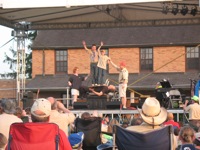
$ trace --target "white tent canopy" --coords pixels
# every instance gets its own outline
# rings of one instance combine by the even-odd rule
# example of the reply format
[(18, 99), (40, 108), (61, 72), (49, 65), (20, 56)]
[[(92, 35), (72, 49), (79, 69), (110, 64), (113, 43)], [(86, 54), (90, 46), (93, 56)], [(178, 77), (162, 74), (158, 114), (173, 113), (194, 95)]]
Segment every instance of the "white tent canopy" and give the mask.
[[(22, 22), (27, 24), (27, 29), (35, 29), (40, 30), (44, 29), (85, 28), (119, 27), (138, 26), (170, 25), (195, 24), (199, 24), (200, 20), (199, 11), (196, 12), (195, 15), (191, 15), (192, 9), (194, 8), (198, 9), (199, 2), (196, 0), (182, 0), (184, 1), (172, 0), (173, 1), (159, 0), (57, 0), (59, 1), (51, 0), (0, 0), (0, 6), (2, 7), (0, 10), (0, 24), (6, 26), (13, 28), (19, 27), (15, 25)], [(185, 15), (181, 14), (181, 10), (182, 10), (185, 5), (189, 9)], [(172, 14), (172, 10), (177, 6), (178, 12), (176, 15)]]

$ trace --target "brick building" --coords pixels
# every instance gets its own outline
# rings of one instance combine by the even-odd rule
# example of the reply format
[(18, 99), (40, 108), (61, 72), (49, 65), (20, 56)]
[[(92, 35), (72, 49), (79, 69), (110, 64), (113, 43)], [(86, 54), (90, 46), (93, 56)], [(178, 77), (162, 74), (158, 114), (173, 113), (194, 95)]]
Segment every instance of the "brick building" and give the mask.
[[(81, 29), (51, 30), (44, 30), (38, 31), (38, 35), (32, 46), (32, 73), (33, 78), (32, 81), (27, 84), (27, 88), (35, 92), (40, 88), (40, 97), (52, 96), (57, 97), (65, 97), (67, 84), (68, 75), (72, 73), (73, 68), (78, 65), (79, 69), (79, 73), (84, 75), (89, 73), (89, 57), (87, 52), (83, 49), (82, 40), (85, 40), (89, 48), (95, 42), (98, 46), (102, 40), (104, 43), (103, 49), (105, 49), (107, 53), (116, 64), (123, 60), (127, 63), (127, 68), (129, 72), (128, 96), (138, 96), (138, 94), (154, 96), (155, 84), (163, 79), (169, 79), (170, 83), (176, 88), (179, 88), (183, 94), (190, 95), (190, 82), (189, 78), (198, 80), (199, 76), (200, 62), (199, 58), (200, 54), (199, 47), (195, 47), (199, 44), (200, 34), (200, 25), (184, 25), (182, 26), (151, 26), (120, 28)], [(109, 66), (107, 78), (109, 78), (111, 84), (117, 85), (118, 72), (111, 66)], [(83, 84), (89, 85), (91, 84), (90, 79)]]
[(16, 80), (12, 79), (0, 79), (0, 99), (7, 98), (12, 98), (10, 99), (16, 98)]

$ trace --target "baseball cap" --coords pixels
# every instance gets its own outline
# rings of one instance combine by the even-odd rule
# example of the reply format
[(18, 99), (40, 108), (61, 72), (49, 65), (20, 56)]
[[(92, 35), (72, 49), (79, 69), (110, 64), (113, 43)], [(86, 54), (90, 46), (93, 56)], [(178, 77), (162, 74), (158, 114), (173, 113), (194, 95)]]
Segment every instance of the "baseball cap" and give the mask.
[(195, 97), (194, 95), (191, 99), (198, 102), (199, 101), (199, 97), (195, 95)]
[[(40, 99), (36, 99), (31, 108), (31, 114), (37, 117), (46, 117), (50, 116), (51, 108), (51, 104), (47, 99), (41, 98)], [(38, 114), (37, 111), (43, 112), (44, 114), (42, 115)]]
[(121, 61), (120, 64), (120, 66), (124, 66), (125, 68), (126, 64), (124, 61)]
[(74, 148), (78, 148), (82, 142), (84, 138), (84, 133), (83, 132), (79, 132), (77, 133), (73, 133), (68, 136), (69, 141), (73, 149)]

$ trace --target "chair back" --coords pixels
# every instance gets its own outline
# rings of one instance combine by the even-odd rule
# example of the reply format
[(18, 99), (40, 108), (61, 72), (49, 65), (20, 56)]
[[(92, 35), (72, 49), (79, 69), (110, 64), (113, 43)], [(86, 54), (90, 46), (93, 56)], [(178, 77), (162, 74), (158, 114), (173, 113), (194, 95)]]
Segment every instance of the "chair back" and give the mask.
[(9, 135), (9, 139), (7, 147), (8, 150), (58, 150), (59, 140), (59, 126), (53, 123), (13, 123), (10, 127)]
[(85, 119), (77, 118), (75, 122), (76, 132), (83, 132), (84, 134), (83, 147), (82, 145), (83, 150), (92, 150), (92, 149), (96, 150), (96, 147), (101, 144), (101, 125), (102, 119), (99, 117), (91, 117), (87, 119)]
[(173, 128), (171, 125), (158, 129), (152, 131), (147, 133), (142, 133), (133, 131), (126, 129), (123, 128), (117, 125), (115, 125), (113, 129), (114, 134), (113, 135), (114, 140), (113, 143), (114, 144), (113, 148), (115, 147), (115, 143), (116, 143), (118, 150), (150, 150), (148, 149), (157, 150), (172, 150), (173, 140)]

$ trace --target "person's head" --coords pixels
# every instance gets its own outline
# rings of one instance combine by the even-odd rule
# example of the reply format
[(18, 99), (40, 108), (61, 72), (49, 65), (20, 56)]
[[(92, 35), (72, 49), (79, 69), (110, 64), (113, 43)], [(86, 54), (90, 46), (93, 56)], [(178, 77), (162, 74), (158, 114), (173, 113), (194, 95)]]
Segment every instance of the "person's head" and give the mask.
[(143, 119), (141, 118), (133, 118), (133, 120), (131, 122), (131, 126), (140, 125), (143, 123)]
[(91, 117), (91, 116), (89, 112), (85, 112), (81, 115), (81, 119), (87, 119)]
[(51, 104), (51, 110), (56, 110), (57, 108), (57, 103), (56, 99), (52, 97), (48, 97), (47, 99)]
[(96, 51), (96, 44), (92, 44), (91, 50), (94, 51)]
[(105, 50), (101, 50), (101, 55), (105, 55)]
[(119, 65), (120, 69), (122, 69), (126, 67), (126, 63), (123, 61), (121, 61)]
[(166, 122), (167, 116), (167, 110), (165, 108), (161, 107), (160, 108), (160, 104), (159, 102), (156, 98), (152, 97), (148, 97), (150, 98), (147, 98), (142, 106), (142, 109), (137, 108), (139, 109), (138, 110), (144, 122), (153, 126), (157, 125), (161, 125), (165, 120)]
[(1, 133), (0, 134), (0, 148), (5, 148), (5, 147), (8, 142), (8, 141), (5, 135)]
[(16, 107), (16, 112), (13, 114), (15, 115), (19, 118), (20, 118), (24, 115), (22, 115), (23, 111), (20, 107)]
[(190, 99), (193, 100), (193, 103), (199, 103), (199, 97), (195, 95)]
[(167, 114), (167, 120), (173, 120), (174, 118), (174, 117), (173, 113), (169, 112)]
[(179, 138), (182, 142), (184, 144), (189, 143), (193, 143), (193, 142), (195, 139), (195, 133), (193, 129), (189, 126), (184, 126), (186, 127), (182, 127), (179, 133)]
[(112, 92), (116, 91), (116, 87), (113, 85), (109, 85), (108, 88), (108, 90)]
[(73, 73), (77, 73), (78, 69), (78, 67), (74, 67), (73, 72)]
[(31, 108), (31, 116), (32, 122), (48, 122), (49, 120), (49, 118), (51, 110), (51, 104), (48, 100), (43, 98), (38, 98), (40, 99), (36, 99)]
[(14, 114), (16, 111), (16, 102), (14, 100), (8, 99), (3, 99), (1, 103), (2, 109), (4, 113), (10, 114)]

